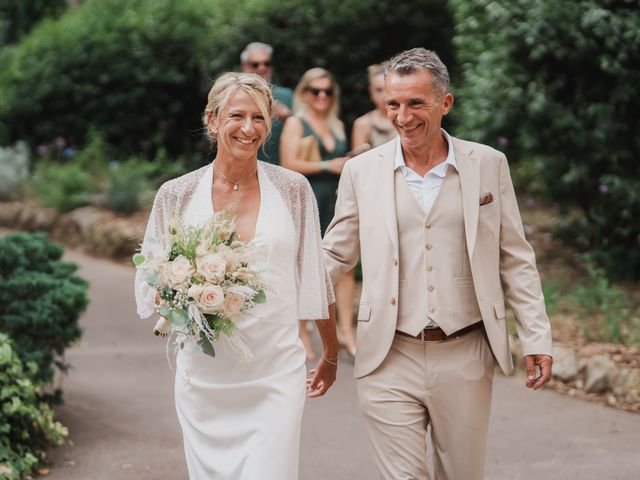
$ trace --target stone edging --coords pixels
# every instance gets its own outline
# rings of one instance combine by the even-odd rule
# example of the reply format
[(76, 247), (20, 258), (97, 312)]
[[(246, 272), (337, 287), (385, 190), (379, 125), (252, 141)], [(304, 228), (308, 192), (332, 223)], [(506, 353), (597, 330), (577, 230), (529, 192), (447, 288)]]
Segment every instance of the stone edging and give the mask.
[(59, 241), (67, 246), (73, 247), (94, 255), (119, 260), (130, 258), (138, 247), (143, 237), (148, 213), (141, 213), (126, 217), (116, 215), (112, 212), (89, 206), (76, 209), (68, 213), (62, 214), (52, 209), (35, 206), (20, 202), (0, 202), (0, 225), (13, 230), (40, 231), (48, 232), (52, 239)]
[[(630, 347), (616, 344), (590, 343), (571, 345), (554, 342), (553, 353), (554, 360), (553, 371), (553, 378), (549, 386), (557, 391), (586, 400), (594, 401), (629, 411), (640, 413), (640, 347)], [(518, 340), (511, 336), (510, 341), (512, 348), (514, 362), (518, 371), (524, 372), (525, 368), (521, 353), (521, 348)]]

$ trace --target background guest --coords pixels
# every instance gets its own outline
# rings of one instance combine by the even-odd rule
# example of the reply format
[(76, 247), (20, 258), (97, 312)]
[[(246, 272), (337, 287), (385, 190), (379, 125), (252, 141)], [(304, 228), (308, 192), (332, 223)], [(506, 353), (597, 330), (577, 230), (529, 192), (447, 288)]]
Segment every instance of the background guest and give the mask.
[[(333, 217), (339, 176), (347, 159), (348, 144), (343, 123), (339, 118), (339, 87), (330, 72), (321, 68), (313, 68), (304, 73), (294, 92), (294, 114), (285, 123), (280, 142), (280, 149), (282, 166), (299, 172), (307, 176), (318, 201), (321, 229), (323, 234)], [(347, 274), (336, 286), (336, 298), (339, 341), (351, 354), (355, 354), (355, 338), (353, 322), (353, 297), (355, 285), (353, 274)], [(314, 138), (318, 146), (320, 161), (310, 161), (300, 156), (300, 143), (302, 138), (310, 136)], [(314, 359), (314, 354), (309, 335), (304, 325), (300, 325), (301, 338), (307, 349), (308, 359)]]
[[(279, 151), (279, 143), (284, 121), (291, 115), (293, 93), (290, 89), (277, 85), (271, 85), (274, 100), (273, 111), (272, 133), (265, 143), (263, 148), (259, 153), (259, 159), (275, 164), (280, 164)], [(240, 56), (241, 64), (241, 71), (258, 74), (270, 83), (272, 82), (273, 66), (273, 49), (271, 45), (258, 42), (252, 42), (246, 46)]]
[(371, 148), (376, 147), (394, 138), (396, 134), (395, 130), (387, 118), (386, 112), (385, 95), (384, 70), (384, 64), (375, 64), (368, 67), (369, 91), (370, 97), (376, 108), (356, 119), (353, 126), (352, 133), (352, 149), (357, 150), (368, 144)]

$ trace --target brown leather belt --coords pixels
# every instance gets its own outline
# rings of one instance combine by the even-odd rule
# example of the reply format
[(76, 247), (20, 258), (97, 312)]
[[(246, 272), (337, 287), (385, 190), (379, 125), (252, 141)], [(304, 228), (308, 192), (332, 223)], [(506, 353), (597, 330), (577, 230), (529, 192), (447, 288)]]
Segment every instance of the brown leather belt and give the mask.
[(482, 329), (482, 321), (468, 326), (455, 332), (448, 336), (441, 328), (424, 328), (416, 337), (396, 329), (396, 333), (405, 336), (422, 340), (426, 342), (431, 341), (441, 341), (462, 336), (472, 331)]

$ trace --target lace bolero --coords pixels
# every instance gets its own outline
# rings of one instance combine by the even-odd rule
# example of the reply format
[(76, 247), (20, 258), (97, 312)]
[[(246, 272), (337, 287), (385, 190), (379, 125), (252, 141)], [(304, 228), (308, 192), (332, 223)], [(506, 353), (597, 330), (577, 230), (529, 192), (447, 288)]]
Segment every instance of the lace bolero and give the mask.
[[(328, 305), (334, 303), (335, 299), (331, 282), (325, 269), (321, 244), (318, 208), (312, 189), (304, 176), (277, 166), (260, 161), (259, 164), (279, 193), (289, 210), (297, 235), (296, 270), (298, 319), (303, 320), (315, 320), (328, 318)], [(168, 247), (165, 241), (167, 228), (174, 215), (182, 218), (193, 195), (209, 165), (167, 182), (162, 185), (156, 194), (140, 252), (148, 259), (165, 255)], [(138, 271), (135, 284), (137, 312), (143, 319), (154, 313), (154, 302), (156, 291), (143, 281), (142, 276)]]

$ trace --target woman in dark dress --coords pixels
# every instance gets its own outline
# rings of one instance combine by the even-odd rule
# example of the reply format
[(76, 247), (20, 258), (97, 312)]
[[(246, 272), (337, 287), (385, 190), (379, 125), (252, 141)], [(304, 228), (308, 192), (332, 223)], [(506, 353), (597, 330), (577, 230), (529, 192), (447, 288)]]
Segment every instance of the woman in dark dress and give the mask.
[[(281, 166), (303, 174), (308, 178), (318, 202), (321, 230), (323, 235), (334, 214), (337, 188), (340, 174), (347, 159), (346, 154), (349, 150), (343, 123), (339, 118), (339, 87), (329, 71), (321, 68), (312, 68), (303, 75), (295, 90), (293, 103), (294, 115), (287, 119), (281, 136), (280, 147)], [(353, 355), (355, 351), (355, 338), (352, 314), (353, 296), (355, 281), (351, 273), (336, 285), (336, 299), (338, 315), (338, 335), (340, 343)], [(320, 154), (320, 161), (311, 161), (307, 158), (300, 158), (300, 140), (310, 136), (314, 137)], [(304, 325), (300, 325), (301, 338), (307, 349), (308, 358), (313, 360), (314, 356), (309, 335)]]

